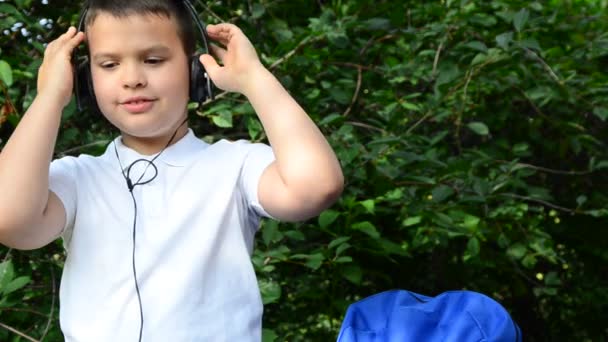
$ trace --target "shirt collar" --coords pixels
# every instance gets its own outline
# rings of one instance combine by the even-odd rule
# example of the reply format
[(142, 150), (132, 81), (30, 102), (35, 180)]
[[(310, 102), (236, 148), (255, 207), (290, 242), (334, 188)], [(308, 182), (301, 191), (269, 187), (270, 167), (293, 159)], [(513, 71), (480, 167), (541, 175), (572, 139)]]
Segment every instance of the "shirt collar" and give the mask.
[[(170, 166), (181, 167), (185, 166), (191, 158), (194, 153), (206, 147), (207, 143), (199, 139), (194, 135), (193, 130), (189, 128), (187, 133), (179, 140), (162, 151), (155, 161), (160, 161)], [(103, 157), (120, 165), (125, 169), (136, 160), (141, 159), (151, 160), (158, 155), (143, 155), (130, 148), (123, 144), (120, 136), (113, 140), (113, 142), (108, 145)], [(118, 154), (119, 160), (117, 158), (116, 154)]]

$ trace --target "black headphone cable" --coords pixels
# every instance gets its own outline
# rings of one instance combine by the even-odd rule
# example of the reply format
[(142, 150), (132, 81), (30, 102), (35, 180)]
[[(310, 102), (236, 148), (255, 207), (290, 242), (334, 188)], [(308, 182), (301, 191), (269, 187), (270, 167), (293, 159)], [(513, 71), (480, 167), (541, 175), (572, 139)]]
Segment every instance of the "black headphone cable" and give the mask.
[[(142, 342), (142, 339), (144, 322), (142, 301), (137, 276), (135, 257), (136, 235), (137, 209), (137, 205), (133, 190), (135, 186), (147, 184), (153, 181), (158, 176), (158, 169), (154, 162), (164, 151), (171, 143), (175, 137), (178, 131), (187, 121), (187, 116), (182, 123), (177, 128), (167, 143), (163, 148), (153, 159), (149, 160), (142, 158), (135, 160), (127, 167), (126, 172), (121, 163), (115, 142), (113, 142), (116, 156), (123, 176), (125, 180), (134, 205), (134, 217), (132, 229), (132, 268), (136, 292), (138, 300), (140, 315), (140, 325), (138, 342)], [(141, 175), (134, 184), (130, 177), (130, 173), (133, 166), (140, 162), (147, 163), (146, 167)], [(150, 165), (152, 166), (154, 173), (152, 177), (142, 182), (141, 181)]]

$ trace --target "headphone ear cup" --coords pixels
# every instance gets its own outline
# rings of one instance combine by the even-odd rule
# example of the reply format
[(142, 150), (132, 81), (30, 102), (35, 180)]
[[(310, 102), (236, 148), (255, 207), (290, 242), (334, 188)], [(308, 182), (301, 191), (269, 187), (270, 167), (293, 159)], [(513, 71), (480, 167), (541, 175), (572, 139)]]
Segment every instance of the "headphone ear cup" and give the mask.
[(87, 57), (83, 57), (76, 67), (75, 73), (74, 88), (78, 109), (82, 111), (87, 108), (93, 109), (97, 110), (97, 105), (92, 84), (90, 68), (90, 64)]
[(206, 101), (207, 99), (212, 98), (211, 82), (206, 71), (204, 67), (197, 56), (192, 56), (190, 62), (190, 101), (198, 103), (199, 105)]

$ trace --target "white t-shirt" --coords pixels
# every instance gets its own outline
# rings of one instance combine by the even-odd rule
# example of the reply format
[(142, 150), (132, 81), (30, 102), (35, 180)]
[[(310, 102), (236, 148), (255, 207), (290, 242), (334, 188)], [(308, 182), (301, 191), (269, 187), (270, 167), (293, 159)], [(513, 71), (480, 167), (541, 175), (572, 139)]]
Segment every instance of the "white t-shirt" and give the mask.
[[(133, 190), (137, 207), (135, 263), (144, 316), (143, 341), (261, 341), (262, 304), (255, 274), (250, 259), (260, 216), (268, 216), (259, 203), (257, 190), (261, 173), (275, 159), (271, 148), (263, 144), (254, 144), (244, 141), (230, 142), (223, 140), (210, 145), (199, 139), (189, 130), (188, 134), (161, 153), (154, 163), (158, 171), (157, 177), (148, 184), (137, 186)], [(62, 201), (66, 210), (67, 222), (63, 234), (67, 255), (60, 288), (60, 322), (66, 341), (90, 342), (101, 341), (137, 341), (140, 324), (140, 315), (132, 267), (134, 206), (117, 158), (125, 169), (135, 160), (145, 157), (123, 145), (117, 137), (102, 156), (65, 157), (52, 162), (50, 172), (50, 188)], [(131, 170), (130, 176), (134, 184), (145, 169), (142, 183), (154, 173), (154, 168), (138, 162)]]

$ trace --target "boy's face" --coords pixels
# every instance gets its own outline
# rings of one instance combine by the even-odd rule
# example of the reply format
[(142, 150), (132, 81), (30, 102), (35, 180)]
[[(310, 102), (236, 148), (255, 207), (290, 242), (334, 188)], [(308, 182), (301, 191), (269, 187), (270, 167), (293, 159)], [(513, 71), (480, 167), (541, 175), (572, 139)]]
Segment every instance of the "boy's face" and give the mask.
[(100, 13), (86, 31), (90, 53), (92, 78), (98, 105), (105, 117), (122, 132), (123, 141), (128, 145), (140, 145), (145, 141), (162, 140), (166, 143), (173, 132), (185, 117), (187, 104), (189, 97), (189, 60), (185, 54), (178, 32), (178, 27), (173, 19), (155, 15), (134, 15), (118, 19), (107, 13)]

